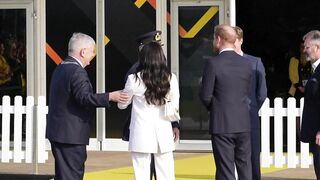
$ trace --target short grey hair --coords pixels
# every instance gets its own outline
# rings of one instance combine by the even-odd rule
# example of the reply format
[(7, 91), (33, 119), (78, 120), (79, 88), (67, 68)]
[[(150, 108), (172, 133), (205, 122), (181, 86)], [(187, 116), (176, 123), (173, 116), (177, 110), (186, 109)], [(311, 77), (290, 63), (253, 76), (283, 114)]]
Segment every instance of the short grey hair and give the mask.
[(320, 31), (318, 30), (313, 30), (309, 32), (303, 36), (303, 40), (308, 40), (306, 39), (310, 40), (311, 43), (314, 44), (320, 45)]
[(73, 34), (69, 41), (68, 46), (68, 55), (72, 55), (71, 54), (76, 52), (80, 52), (80, 50), (84, 48), (88, 48), (93, 45), (95, 44), (95, 42), (93, 38), (88, 35), (84, 34), (85, 33), (75, 32), (77, 33), (73, 33)]

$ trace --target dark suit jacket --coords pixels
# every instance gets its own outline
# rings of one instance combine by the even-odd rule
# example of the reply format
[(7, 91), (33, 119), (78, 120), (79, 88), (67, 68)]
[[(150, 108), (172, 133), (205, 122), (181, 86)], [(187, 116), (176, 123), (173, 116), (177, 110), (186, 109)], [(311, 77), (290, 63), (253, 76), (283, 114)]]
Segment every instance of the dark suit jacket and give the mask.
[(252, 71), (252, 78), (251, 89), (249, 99), (250, 97), (250, 110), (251, 128), (254, 129), (260, 129), (260, 123), (259, 116), (258, 112), (261, 107), (267, 96), (267, 89), (265, 75), (265, 69), (262, 63), (260, 58), (246, 54), (242, 56), (250, 60)]
[(301, 141), (306, 142), (315, 142), (315, 137), (317, 132), (320, 131), (320, 66), (318, 65), (313, 74), (308, 81), (305, 87), (305, 91), (304, 106), (302, 119), (301, 134)]
[(96, 94), (94, 93), (86, 70), (72, 57), (67, 57), (61, 64), (57, 66), (52, 76), (51, 83), (49, 101), (49, 109), (46, 132), (46, 137), (51, 141), (62, 143), (75, 144), (89, 144), (90, 130), (89, 122), (93, 119), (95, 111), (95, 107), (110, 106), (108, 101), (109, 97), (108, 93), (102, 93)]
[(214, 134), (229, 133), (250, 132), (249, 102), (250, 82), (251, 84), (252, 72), (250, 61), (233, 51), (224, 51), (218, 55), (207, 60), (204, 70), (202, 79), (202, 83), (200, 91), (200, 99), (210, 112), (209, 133)]

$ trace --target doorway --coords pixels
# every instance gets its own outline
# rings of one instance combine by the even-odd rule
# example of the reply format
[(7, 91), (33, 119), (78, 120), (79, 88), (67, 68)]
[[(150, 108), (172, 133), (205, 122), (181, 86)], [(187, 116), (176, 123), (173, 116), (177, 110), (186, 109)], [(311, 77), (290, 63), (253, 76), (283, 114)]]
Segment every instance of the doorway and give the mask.
[(209, 117), (206, 109), (199, 100), (199, 87), (202, 75), (203, 67), (207, 59), (213, 55), (212, 50), (213, 30), (216, 25), (225, 23), (225, 5), (223, 1), (184, 1), (173, 1), (171, 5), (171, 18), (172, 22), (171, 31), (171, 70), (178, 76), (180, 91), (180, 110), (181, 118), (180, 125), (181, 129), (180, 136), (180, 141), (176, 148), (179, 150), (210, 150), (211, 148), (210, 135), (208, 134), (209, 122)]
[(32, 78), (32, 73), (26, 73), (31, 72), (33, 61), (32, 63), (33, 55), (33, 45), (32, 41), (33, 37), (33, 25), (32, 27), (33, 21), (32, 15), (33, 9), (33, 1), (0, 1), (0, 47), (1, 67), (2, 77), (0, 81), (1, 97), (5, 95), (9, 95), (13, 101), (14, 96), (20, 96), (25, 97), (30, 88), (27, 83), (28, 79)]

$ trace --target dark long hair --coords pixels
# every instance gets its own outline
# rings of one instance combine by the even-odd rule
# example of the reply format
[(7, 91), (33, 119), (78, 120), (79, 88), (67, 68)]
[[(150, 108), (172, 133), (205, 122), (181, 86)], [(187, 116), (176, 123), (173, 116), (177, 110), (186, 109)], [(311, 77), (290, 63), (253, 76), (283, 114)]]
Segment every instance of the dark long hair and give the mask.
[(135, 75), (137, 79), (137, 73), (140, 72), (142, 80), (147, 88), (144, 94), (147, 102), (149, 104), (157, 105), (161, 105), (165, 104), (165, 98), (170, 89), (170, 84), (171, 74), (169, 69), (167, 66), (167, 62), (162, 49), (161, 45), (157, 42), (152, 42), (145, 44), (139, 52), (139, 65), (137, 69), (137, 72)]

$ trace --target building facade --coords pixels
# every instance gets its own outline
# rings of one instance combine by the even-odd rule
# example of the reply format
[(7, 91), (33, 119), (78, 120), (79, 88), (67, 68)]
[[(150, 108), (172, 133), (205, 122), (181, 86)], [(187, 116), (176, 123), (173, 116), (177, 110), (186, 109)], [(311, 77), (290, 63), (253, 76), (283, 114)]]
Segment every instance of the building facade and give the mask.
[[(94, 37), (97, 43), (96, 57), (91, 61), (91, 65), (86, 68), (94, 88), (98, 92), (111, 91), (124, 88), (124, 77), (128, 69), (137, 60), (138, 46), (135, 40), (136, 37), (149, 31), (158, 30), (162, 31), (163, 48), (167, 56), (168, 62), (172, 72), (178, 76), (180, 89), (181, 137), (180, 141), (177, 145), (177, 149), (184, 150), (211, 150), (210, 137), (208, 133), (208, 113), (199, 101), (198, 94), (199, 84), (205, 60), (212, 55), (213, 27), (218, 24), (228, 24), (235, 25), (235, 0), (120, 0), (8, 0), (0, 0), (0, 39), (3, 43), (5, 51), (11, 49), (10, 42), (14, 42), (13, 59), (18, 70), (15, 72), (17, 82), (1, 86), (1, 95), (39, 96), (48, 96), (51, 76), (54, 69), (67, 54), (67, 47), (69, 39), (73, 32), (82, 32)], [(125, 110), (119, 110), (114, 103), (111, 109), (99, 108), (91, 125), (92, 132), (89, 149), (98, 150), (127, 150), (127, 143), (121, 140), (122, 130), (129, 112)]]

